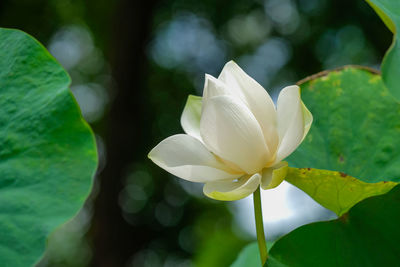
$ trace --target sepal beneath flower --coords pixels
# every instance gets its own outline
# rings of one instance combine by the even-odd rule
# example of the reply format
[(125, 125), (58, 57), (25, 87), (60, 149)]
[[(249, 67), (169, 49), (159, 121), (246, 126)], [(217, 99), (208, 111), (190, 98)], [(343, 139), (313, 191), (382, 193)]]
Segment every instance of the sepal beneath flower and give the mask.
[(204, 185), (203, 190), (204, 194), (209, 197), (216, 200), (227, 201), (232, 201), (241, 199), (246, 197), (251, 194), (256, 190), (259, 185), (261, 181), (261, 174), (257, 173), (253, 175), (247, 175), (240, 178), (236, 180), (209, 182)]
[(282, 182), (286, 177), (288, 170), (288, 163), (286, 162), (280, 162), (280, 163), (274, 166), (275, 167), (267, 168), (263, 169), (262, 173), (261, 188), (265, 190), (274, 188), (281, 184)]

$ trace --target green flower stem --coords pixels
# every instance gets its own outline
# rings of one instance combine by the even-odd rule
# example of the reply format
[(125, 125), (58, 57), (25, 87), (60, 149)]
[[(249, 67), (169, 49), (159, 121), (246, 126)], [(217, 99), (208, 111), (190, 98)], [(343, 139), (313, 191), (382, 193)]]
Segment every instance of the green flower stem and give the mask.
[(268, 257), (268, 255), (265, 237), (263, 223), (262, 209), (261, 204), (260, 187), (258, 187), (256, 191), (253, 193), (254, 209), (255, 216), (256, 230), (259, 249), (262, 266), (264, 266), (265, 263)]

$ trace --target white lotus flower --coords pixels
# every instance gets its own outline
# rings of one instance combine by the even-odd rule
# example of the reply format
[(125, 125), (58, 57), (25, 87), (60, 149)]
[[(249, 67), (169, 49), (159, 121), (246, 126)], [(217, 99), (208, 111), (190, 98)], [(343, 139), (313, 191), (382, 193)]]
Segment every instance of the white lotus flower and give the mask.
[(266, 90), (246, 73), (234, 62), (230, 61), (225, 66), (217, 79), (210, 75), (206, 75), (203, 97), (189, 96), (181, 118), (181, 124), (186, 134), (179, 134), (168, 137), (151, 150), (149, 157), (154, 163), (172, 174), (188, 181), (204, 183), (203, 193), (211, 198), (219, 200), (237, 200), (252, 194), (260, 184), (263, 189), (274, 188), (282, 182), (287, 172), (287, 162), (281, 161), (288, 156), (298, 147), (311, 127), (312, 119), (311, 114), (300, 99), (300, 88), (296, 85), (286, 87), (280, 92), (276, 107)]

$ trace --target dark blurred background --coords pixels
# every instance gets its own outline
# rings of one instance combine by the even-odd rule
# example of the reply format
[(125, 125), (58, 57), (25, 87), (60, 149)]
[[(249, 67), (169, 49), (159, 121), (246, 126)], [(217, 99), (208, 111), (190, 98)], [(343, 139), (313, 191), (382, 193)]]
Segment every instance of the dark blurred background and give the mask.
[[(80, 105), (84, 116), (95, 132), (99, 150), (100, 164), (93, 191), (84, 208), (74, 219), (58, 229), (50, 238), (47, 251), (39, 266), (166, 266), (180, 267), (195, 266), (214, 267), (229, 266), (244, 245), (255, 240), (250, 198), (233, 203), (212, 201), (202, 195), (200, 186), (180, 180), (170, 175), (147, 160), (148, 151), (165, 137), (182, 132), (179, 119), (188, 94), (201, 95), (205, 72), (217, 76), (225, 63), (232, 58), (274, 96), (283, 87), (322, 70), (348, 64), (360, 64), (379, 68), (380, 61), (391, 40), (391, 34), (367, 4), (363, 1), (333, 0), (218, 0), (117, 0), (113, 1), (99, 0), (0, 0), (0, 26), (20, 29), (32, 35), (45, 45), (71, 75), (72, 81), (71, 89)], [(268, 239), (273, 240), (297, 226), (312, 221), (331, 218), (332, 214), (317, 205), (297, 190), (284, 183), (276, 192), (263, 192), (264, 213)]]

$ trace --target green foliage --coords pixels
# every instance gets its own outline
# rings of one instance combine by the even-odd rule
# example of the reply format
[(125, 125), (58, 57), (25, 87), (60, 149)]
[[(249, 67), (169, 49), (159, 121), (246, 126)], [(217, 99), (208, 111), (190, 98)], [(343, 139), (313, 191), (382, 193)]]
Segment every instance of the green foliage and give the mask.
[(396, 33), (396, 27), (394, 21), (396, 19), (394, 15), (396, 12), (400, 10), (400, 7), (396, 7), (395, 5), (398, 4), (396, 0), (388, 0), (390, 1), (382, 0), (384, 1), (378, 0), (366, 0), (366, 1), (374, 10), (382, 20), (392, 33)]
[[(232, 267), (252, 267), (261, 266), (261, 263), (259, 251), (258, 244), (256, 241), (245, 246), (239, 254), (237, 259), (235, 261), (231, 266)], [(263, 265), (266, 267), (270, 266), (268, 265), (272, 263), (274, 267), (284, 267), (286, 266), (282, 264), (276, 260), (272, 257), (269, 257), (268, 264)], [(267, 242), (267, 246), (268, 250), (272, 247), (273, 243), (271, 242)]]
[(400, 27), (400, 5), (398, 0), (365, 0), (368, 2), (381, 18), (389, 29), (394, 33), (393, 42), (391, 46), (387, 52), (382, 63), (382, 76), (386, 86), (387, 86), (392, 94), (398, 99), (400, 99), (400, 43), (399, 36), (397, 33)]
[[(392, 191), (384, 195), (366, 199), (355, 206), (347, 213), (336, 220), (311, 224), (300, 227), (277, 241), (271, 249), (269, 258), (265, 266), (272, 267), (321, 267), (343, 267), (396, 266), (400, 260), (400, 250), (398, 243), (400, 236), (398, 229), (398, 222), (400, 218), (400, 186), (396, 186)], [(253, 243), (244, 248), (232, 267), (259, 267), (259, 254), (257, 244)]]
[(256, 266), (259, 266), (261, 261), (257, 242), (253, 242), (244, 247), (240, 253), (239, 253), (238, 257), (235, 261), (231, 266), (232, 267)]
[(213, 267), (228, 266), (235, 260), (236, 256), (244, 245), (249, 242), (237, 236), (231, 225), (233, 219), (231, 214), (220, 201), (212, 201), (216, 203), (207, 203), (208, 209), (199, 214), (196, 209), (196, 217), (194, 225), (194, 232), (196, 236), (196, 243), (192, 245), (195, 252), (193, 260), (194, 267)]
[(71, 80), (63, 69), (45, 49), (34, 39), (21, 31), (5, 29), (0, 29), (0, 192), (0, 260), (2, 266), (29, 266), (37, 262), (44, 250), (46, 238), (50, 232), (76, 214), (88, 195), (97, 163), (97, 157), (94, 138), (88, 125), (83, 121), (79, 109), (68, 88)]
[(395, 148), (400, 147), (400, 104), (391, 96), (379, 75), (366, 69), (351, 67), (346, 67), (340, 70), (322, 73), (312, 77), (301, 84), (302, 98), (314, 116), (314, 122), (308, 135), (300, 147), (287, 159), (290, 165), (304, 168), (299, 170), (291, 169), (286, 180), (298, 187), (307, 193), (322, 205), (333, 211), (340, 216), (358, 202), (368, 197), (385, 193), (391, 189), (400, 180), (400, 151)]
[(219, 229), (213, 229), (211, 233), (207, 233), (200, 244), (198, 244), (198, 253), (196, 249), (196, 255), (194, 261), (195, 266), (202, 267), (212, 267), (227, 266), (236, 258), (235, 254), (239, 252), (241, 248), (245, 243), (237, 237), (230, 227), (221, 228)]
[(390, 182), (366, 183), (341, 172), (323, 170), (308, 168), (296, 169), (298, 168), (289, 168), (288, 175), (286, 180), (302, 190), (323, 206), (334, 212), (339, 216), (343, 215), (345, 213), (356, 204), (366, 198), (373, 196), (384, 194), (391, 190), (398, 183)]
[(391, 181), (396, 182), (400, 181), (400, 119), (400, 104), (389, 93), (383, 84), (381, 77), (377, 74), (364, 69), (352, 67), (346, 67), (340, 70), (323, 73), (315, 78), (301, 84), (302, 98), (314, 117), (314, 122), (308, 135), (301, 145), (287, 160), (290, 167), (306, 167), (339, 171), (368, 183), (372, 183), (384, 181)]
[[(293, 267), (298, 266), (317, 267), (322, 266), (326, 267), (335, 266), (345, 267), (392, 266), (397, 266), (400, 261), (400, 248), (397, 243), (400, 239), (400, 232), (398, 229), (398, 223), (400, 219), (400, 186), (396, 186), (392, 191), (384, 195), (367, 199), (359, 203), (351, 209), (349, 213), (336, 220), (311, 224), (299, 228), (277, 241), (271, 250), (271, 255), (276, 259), (283, 263)], [(276, 265), (269, 265), (272, 267)]]

